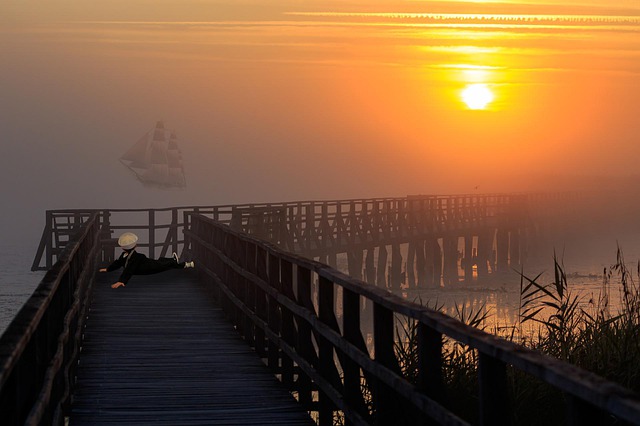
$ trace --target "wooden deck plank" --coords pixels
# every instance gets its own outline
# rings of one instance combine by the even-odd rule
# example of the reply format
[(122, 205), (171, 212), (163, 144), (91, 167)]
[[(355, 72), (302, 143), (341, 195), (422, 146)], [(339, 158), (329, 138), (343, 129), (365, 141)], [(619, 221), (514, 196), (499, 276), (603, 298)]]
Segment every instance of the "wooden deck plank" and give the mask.
[(108, 285), (117, 279), (117, 274), (100, 274), (94, 293), (78, 369), (78, 380), (71, 412), (70, 425), (108, 425), (112, 424), (147, 425), (313, 425), (308, 414), (268, 370), (253, 350), (248, 347), (201, 288), (191, 271), (171, 271), (162, 274), (133, 278), (125, 288), (111, 289)]

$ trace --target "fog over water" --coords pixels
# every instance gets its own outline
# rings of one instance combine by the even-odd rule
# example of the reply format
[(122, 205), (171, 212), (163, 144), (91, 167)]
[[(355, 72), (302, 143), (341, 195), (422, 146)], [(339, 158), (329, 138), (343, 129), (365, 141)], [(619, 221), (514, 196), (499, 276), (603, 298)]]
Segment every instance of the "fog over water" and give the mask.
[[(588, 233), (572, 229), (551, 245), (564, 250), (568, 268), (593, 273), (614, 259), (617, 240), (630, 260), (638, 258), (638, 159), (640, 155), (640, 8), (636, 0), (619, 1), (614, 8), (607, 0), (530, 2), (523, 4), (440, 2), (219, 1), (111, 1), (101, 5), (79, 1), (8, 0), (0, 3), (0, 144), (0, 186), (3, 259), (18, 254), (18, 260), (4, 261), (0, 282), (5, 292), (30, 263), (42, 231), (45, 210), (64, 208), (136, 208), (439, 194), (545, 191), (598, 191), (589, 203), (573, 207), (572, 214)], [(117, 159), (160, 119), (177, 133), (186, 171), (187, 188), (169, 191), (145, 188), (129, 174)], [(459, 96), (468, 84), (485, 84), (495, 98), (484, 111), (470, 110)], [(465, 22), (455, 13), (514, 15)], [(526, 14), (539, 19), (525, 22), (516, 17)]]

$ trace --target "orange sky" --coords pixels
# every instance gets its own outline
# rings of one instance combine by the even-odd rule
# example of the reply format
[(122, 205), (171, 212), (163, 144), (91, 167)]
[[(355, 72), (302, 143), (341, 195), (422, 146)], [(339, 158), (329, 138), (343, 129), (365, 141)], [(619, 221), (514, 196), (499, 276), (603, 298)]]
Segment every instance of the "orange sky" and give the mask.
[[(186, 0), (93, 2), (24, 0), (0, 4), (1, 107), (0, 124), (3, 134), (2, 194), (30, 211), (64, 207), (138, 207), (406, 195), (420, 193), (483, 192), (539, 189), (544, 176), (557, 176), (556, 185), (569, 175), (635, 175), (640, 128), (640, 7), (637, 1), (618, 1), (614, 10), (608, 1), (555, 1), (515, 3), (389, 1), (343, 2), (309, 1), (271, 2)], [(118, 162), (118, 157), (160, 118), (177, 131), (185, 159), (188, 185), (185, 191), (150, 191), (137, 184)], [(468, 110), (459, 93), (471, 83), (484, 83), (495, 97), (485, 110)], [(16, 184), (8, 184), (16, 174), (25, 176)], [(590, 17), (576, 22), (577, 15)]]

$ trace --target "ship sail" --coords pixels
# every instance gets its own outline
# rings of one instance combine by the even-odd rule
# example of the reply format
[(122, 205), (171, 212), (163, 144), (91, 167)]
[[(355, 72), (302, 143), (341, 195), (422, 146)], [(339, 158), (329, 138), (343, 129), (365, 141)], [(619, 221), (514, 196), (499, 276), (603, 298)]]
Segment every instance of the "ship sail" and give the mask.
[(155, 128), (146, 133), (127, 151), (120, 158), (121, 163), (126, 167), (145, 185), (165, 188), (174, 187), (182, 188), (186, 185), (182, 155), (179, 149), (175, 132), (165, 129), (163, 121), (158, 121)]
[(168, 163), (169, 181), (173, 184), (179, 186), (185, 186), (184, 169), (182, 160), (182, 156), (177, 144), (177, 138), (174, 132), (172, 131), (168, 145), (167, 158)]

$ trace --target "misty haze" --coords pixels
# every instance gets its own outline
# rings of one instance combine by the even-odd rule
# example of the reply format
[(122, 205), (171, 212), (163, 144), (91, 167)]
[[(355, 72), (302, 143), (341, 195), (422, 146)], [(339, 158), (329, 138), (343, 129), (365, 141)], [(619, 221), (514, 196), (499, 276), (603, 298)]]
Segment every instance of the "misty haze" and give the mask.
[[(528, 296), (535, 298), (537, 285), (557, 284), (559, 267), (582, 310), (592, 309), (607, 287), (607, 312), (625, 311), (626, 287), (615, 279), (622, 253), (635, 283), (640, 256), (640, 139), (640, 6), (637, 0), (533, 0), (528, 2), (456, 1), (291, 1), (223, 0), (187, 1), (114, 0), (101, 4), (59, 0), (7, 1), (0, 5), (0, 125), (2, 149), (0, 172), (1, 217), (0, 330), (4, 330), (45, 274), (30, 269), (56, 257), (36, 250), (52, 235), (45, 227), (47, 210), (93, 209), (143, 211), (142, 215), (114, 212), (108, 238), (116, 256), (121, 253), (115, 241), (123, 230), (139, 232), (151, 258), (155, 234), (128, 228), (152, 216), (146, 209), (166, 209), (156, 215), (157, 225), (169, 225), (171, 214), (183, 215), (182, 207), (206, 206), (233, 228), (268, 239), (274, 236), (255, 224), (301, 226), (286, 249), (328, 265), (346, 275), (457, 318), (461, 307), (480, 314), (485, 331), (509, 334), (529, 312), (523, 285), (541, 273)], [(328, 236), (306, 246), (296, 239), (323, 232), (321, 227), (347, 228), (369, 212), (380, 219), (388, 240), (350, 250), (336, 243), (331, 253), (311, 250)], [(419, 228), (434, 210), (450, 219), (455, 211), (468, 222), (453, 231), (407, 237), (401, 217)], [(361, 235), (336, 236), (336, 240), (360, 241)], [(175, 229), (158, 228), (158, 240)], [(526, 343), (535, 333), (528, 331), (517, 343)], [(391, 209), (395, 219), (381, 218)]]

